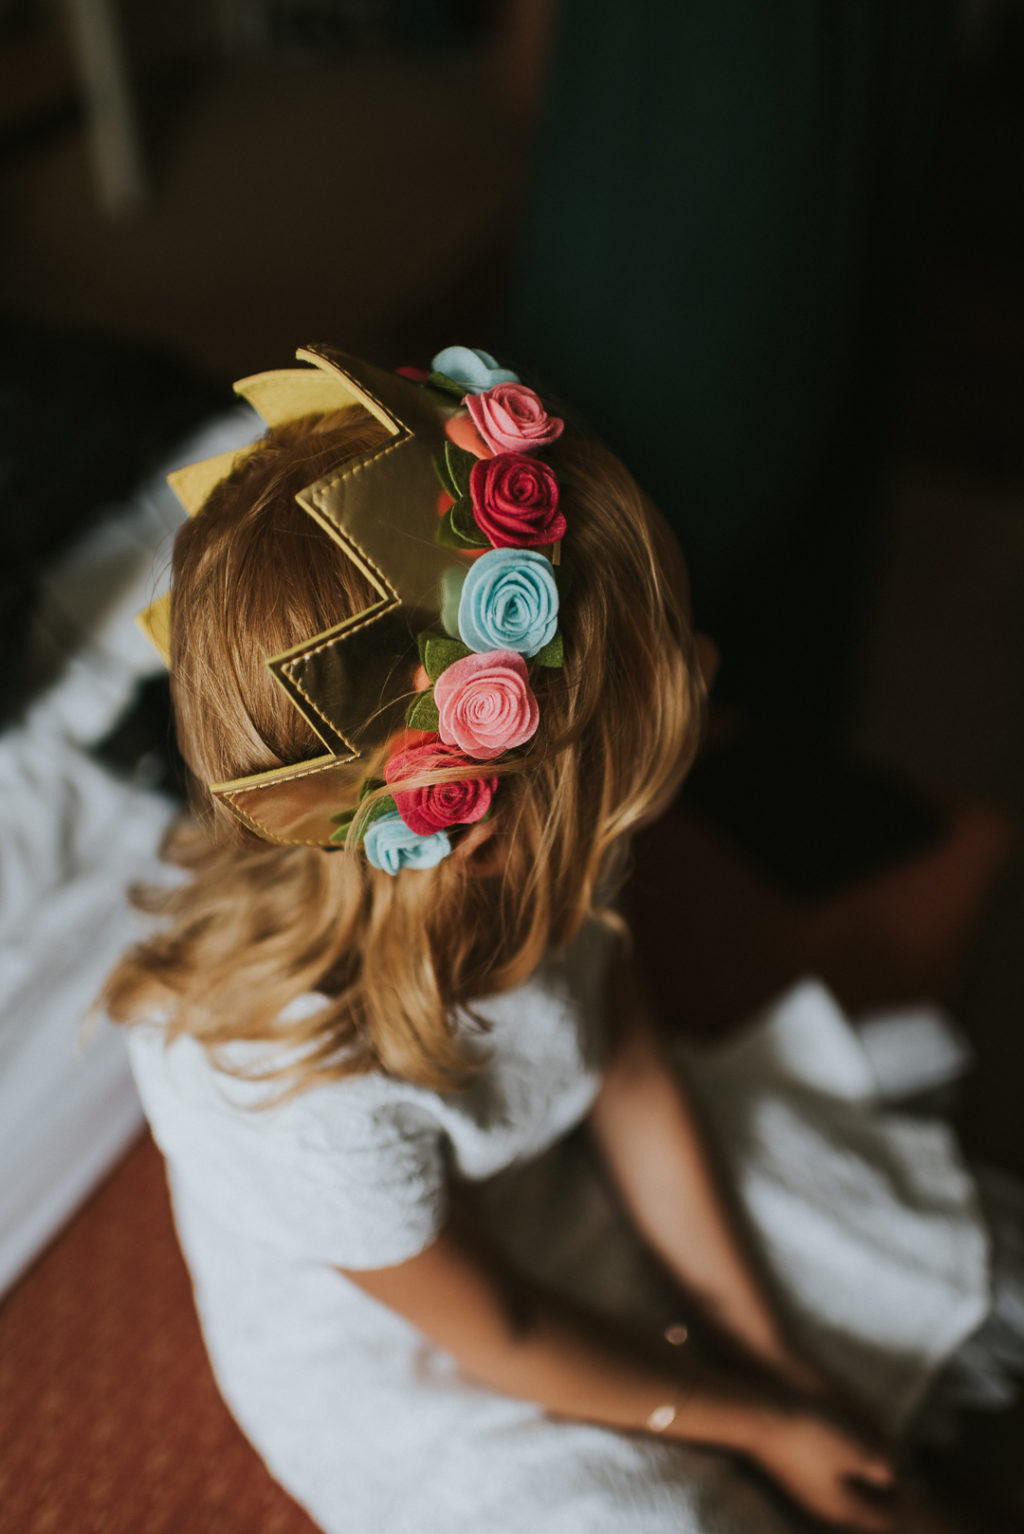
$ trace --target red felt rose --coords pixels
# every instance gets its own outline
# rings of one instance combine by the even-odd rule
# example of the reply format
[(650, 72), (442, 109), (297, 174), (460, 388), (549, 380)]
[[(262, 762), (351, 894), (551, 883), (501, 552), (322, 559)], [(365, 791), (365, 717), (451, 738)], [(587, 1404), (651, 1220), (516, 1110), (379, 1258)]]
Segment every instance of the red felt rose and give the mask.
[(392, 788), (397, 810), (407, 826), (419, 835), (427, 836), (452, 826), (472, 823), (481, 819), (487, 812), (497, 785), (497, 778), (470, 777), (403, 791), (395, 786), (401, 782), (419, 776), (456, 767), (477, 771), (476, 765), (457, 749), (444, 744), (436, 734), (426, 737), (421, 743), (391, 757), (385, 767), (385, 779)]
[(519, 453), (501, 453), (492, 458), (477, 461), (470, 472), (470, 489), (476, 523), (495, 547), (534, 547), (552, 544), (565, 536), (566, 522), (559, 510), (559, 488), (557, 479), (550, 467)]

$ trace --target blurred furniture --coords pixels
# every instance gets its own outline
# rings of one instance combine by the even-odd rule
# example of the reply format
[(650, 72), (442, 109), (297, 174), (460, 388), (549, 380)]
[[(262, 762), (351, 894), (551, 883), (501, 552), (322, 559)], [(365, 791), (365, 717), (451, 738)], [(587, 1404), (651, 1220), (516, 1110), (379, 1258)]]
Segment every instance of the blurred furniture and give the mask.
[(147, 196), (147, 180), (139, 121), (125, 45), (117, 11), (117, 0), (64, 0), (83, 95), (89, 119), (90, 149), (99, 202), (111, 216), (126, 216), (140, 207)]

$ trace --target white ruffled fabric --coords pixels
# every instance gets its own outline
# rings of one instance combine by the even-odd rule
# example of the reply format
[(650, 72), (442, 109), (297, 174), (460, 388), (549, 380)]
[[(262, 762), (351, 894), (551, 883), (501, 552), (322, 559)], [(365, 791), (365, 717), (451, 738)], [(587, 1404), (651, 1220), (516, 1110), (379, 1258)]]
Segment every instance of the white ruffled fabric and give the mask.
[[(445, 1096), (372, 1077), (317, 1088), (278, 1110), (250, 1111), (251, 1089), (217, 1076), (189, 1039), (164, 1050), (157, 1030), (137, 1030), (132, 1038), (133, 1063), (154, 1131), (169, 1160), (178, 1224), (215, 1373), (231, 1408), (272, 1471), (330, 1534), (385, 1527), (400, 1534), (622, 1534), (779, 1534), (805, 1527), (727, 1457), (548, 1417), (533, 1406), (465, 1383), (452, 1360), (331, 1268), (395, 1262), (426, 1245), (444, 1220), (444, 1180), (452, 1174), (472, 1186), (482, 1221), (519, 1264), (562, 1291), (654, 1331), (680, 1318), (676, 1299), (639, 1244), (596, 1166), (585, 1135), (574, 1132), (596, 1090), (594, 964), (587, 963), (582, 988), (556, 970), (524, 990), (481, 1005), (494, 1019), (495, 1060), (467, 1094)], [(759, 1250), (805, 1345), (896, 1429), (908, 1427), (930, 1387), (983, 1321), (990, 1308), (990, 1252), (976, 1186), (943, 1122), (885, 1108), (868, 1052), (823, 986), (808, 981), (788, 993), (728, 1046), (685, 1058)], [(957, 1054), (955, 1037), (921, 1013), (898, 1020), (921, 1037), (918, 1079), (939, 1086), (938, 1059)], [(885, 1056), (876, 1019), (873, 1058)]]
[(1017, 1180), (987, 1167), (977, 1170), (979, 1191), (991, 1240), (992, 1252), (990, 1305), (983, 1323), (966, 1341), (939, 1376), (915, 1427), (915, 1433), (925, 1444), (946, 1445), (956, 1442), (964, 1412), (992, 1413), (1007, 1410), (1019, 1403), (1024, 1375), (1024, 1189)]
[[(143, 1123), (120, 1032), (97, 1020), (86, 1037), (82, 1026), (107, 973), (140, 931), (126, 898), (129, 884), (164, 877), (156, 852), (172, 810), (165, 800), (110, 773), (89, 753), (119, 719), (139, 682), (162, 665), (133, 621), (157, 592), (157, 567), (183, 514), (160, 471), (127, 504), (115, 507), (48, 571), (42, 583), (33, 652), (44, 681), (20, 720), (0, 733), (0, 1166), (0, 1295), (15, 1281), (118, 1158)], [(185, 443), (168, 468), (251, 441), (260, 424), (247, 408), (216, 420)]]

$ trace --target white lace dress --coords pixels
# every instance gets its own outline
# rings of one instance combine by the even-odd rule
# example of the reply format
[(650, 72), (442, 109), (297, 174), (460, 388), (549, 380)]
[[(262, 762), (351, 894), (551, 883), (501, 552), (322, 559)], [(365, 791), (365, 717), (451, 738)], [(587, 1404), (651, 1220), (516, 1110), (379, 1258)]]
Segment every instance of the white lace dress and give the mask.
[[(372, 1075), (317, 1088), (280, 1106), (253, 1111), (264, 1090), (214, 1071), (189, 1038), (166, 1048), (158, 1026), (130, 1031), (133, 1068), (157, 1140), (167, 1159), (177, 1222), (213, 1367), (229, 1407), (274, 1474), (329, 1534), (583, 1534), (766, 1534), (804, 1527), (728, 1457), (584, 1424), (548, 1419), (539, 1408), (464, 1382), (451, 1359), (335, 1270), (396, 1264), (424, 1249), (442, 1228), (452, 1180), (473, 1182), (482, 1217), (520, 1263), (548, 1282), (654, 1330), (678, 1318), (677, 1303), (639, 1247), (596, 1170), (580, 1126), (599, 1084), (606, 947), (590, 934), (517, 991), (487, 1002), (489, 1064), (464, 1094), (439, 1094)], [(984, 1319), (989, 1301), (988, 1245), (972, 1181), (944, 1124), (880, 1110), (866, 1054), (825, 990), (810, 982), (794, 990), (729, 1047), (688, 1062), (765, 1262), (779, 1283), (803, 1342), (897, 1425), (907, 1422), (935, 1374)]]

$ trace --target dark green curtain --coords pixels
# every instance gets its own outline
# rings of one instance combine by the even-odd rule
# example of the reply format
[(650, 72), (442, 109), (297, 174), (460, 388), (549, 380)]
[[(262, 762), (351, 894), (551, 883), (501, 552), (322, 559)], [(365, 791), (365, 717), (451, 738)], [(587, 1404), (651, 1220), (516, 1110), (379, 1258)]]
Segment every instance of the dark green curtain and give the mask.
[(680, 537), (691, 566), (698, 620), (721, 640), (724, 693), (752, 712), (834, 727), (841, 714), (875, 527), (885, 428), (926, 202), (927, 168), (948, 27), (945, 6), (928, 0), (719, 0), (675, 3), (563, 0), (559, 13), (529, 226), (505, 348), (581, 409), (657, 500)]

